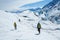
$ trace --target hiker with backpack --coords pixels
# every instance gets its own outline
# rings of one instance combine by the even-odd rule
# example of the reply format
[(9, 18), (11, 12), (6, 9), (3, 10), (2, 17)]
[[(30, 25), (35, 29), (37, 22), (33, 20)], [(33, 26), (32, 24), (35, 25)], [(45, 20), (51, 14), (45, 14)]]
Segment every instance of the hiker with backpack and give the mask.
[(40, 33), (41, 29), (40, 31), (41, 27), (41, 24), (39, 22), (37, 25), (37, 29), (40, 35)]

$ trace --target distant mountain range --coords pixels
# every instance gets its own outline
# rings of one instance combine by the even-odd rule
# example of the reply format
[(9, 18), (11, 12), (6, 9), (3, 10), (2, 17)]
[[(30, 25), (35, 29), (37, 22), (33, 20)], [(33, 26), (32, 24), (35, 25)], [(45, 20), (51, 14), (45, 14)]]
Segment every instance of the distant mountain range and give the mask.
[[(60, 24), (60, 0), (54, 0), (44, 6), (43, 8), (38, 7), (38, 8), (24, 9), (26, 10), (19, 11), (21, 10), (17, 10), (13, 11), (15, 10), (9, 12), (14, 13), (21, 13), (28, 10), (34, 12), (35, 16), (38, 12), (39, 15), (37, 16), (41, 16), (41, 14), (44, 14), (46, 18), (43, 19), (46, 19), (51, 21), (51, 22)], [(6, 12), (8, 12), (7, 10)]]

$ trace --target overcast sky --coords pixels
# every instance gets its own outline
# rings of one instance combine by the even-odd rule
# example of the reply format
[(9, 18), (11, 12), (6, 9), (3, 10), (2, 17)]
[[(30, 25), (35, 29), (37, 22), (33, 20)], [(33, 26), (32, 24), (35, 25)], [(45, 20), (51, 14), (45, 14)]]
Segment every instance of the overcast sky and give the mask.
[(36, 2), (43, 1), (45, 0), (0, 0), (0, 10), (8, 10), (17, 9), (17, 8), (26, 4), (35, 3)]

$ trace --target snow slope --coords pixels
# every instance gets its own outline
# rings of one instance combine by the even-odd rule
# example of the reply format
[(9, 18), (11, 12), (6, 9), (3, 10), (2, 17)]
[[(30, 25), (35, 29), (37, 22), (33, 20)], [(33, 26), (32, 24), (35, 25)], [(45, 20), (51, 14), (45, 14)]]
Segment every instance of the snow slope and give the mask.
[[(60, 33), (60, 28), (59, 30), (60, 26), (60, 25), (54, 24), (49, 21), (43, 21), (39, 19), (39, 17), (35, 16), (32, 11), (31, 13), (29, 10), (27, 11), (22, 12), (24, 13), (18, 14), (14, 14), (5, 12), (0, 10), (0, 40), (60, 40), (60, 35), (59, 37)], [(34, 35), (38, 33), (36, 28), (36, 24), (37, 24), (39, 20), (40, 20), (40, 22), (42, 26), (41, 32), (40, 35)], [(14, 30), (14, 28), (13, 23), (16, 22), (17, 24), (17, 30)], [(21, 21), (20, 22), (18, 21), (20, 18)], [(56, 30), (56, 28), (57, 28), (57, 29)]]

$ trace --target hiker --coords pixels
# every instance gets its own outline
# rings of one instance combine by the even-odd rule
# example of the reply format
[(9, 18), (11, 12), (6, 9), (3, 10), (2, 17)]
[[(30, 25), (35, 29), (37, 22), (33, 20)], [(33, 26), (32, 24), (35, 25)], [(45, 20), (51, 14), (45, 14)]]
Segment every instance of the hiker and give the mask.
[(19, 21), (20, 23), (20, 18)]
[(41, 24), (39, 23), (38, 22), (37, 27), (37, 28), (40, 35)]
[(14, 23), (14, 25), (15, 31), (17, 29), (17, 25), (15, 21)]

